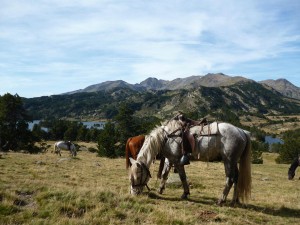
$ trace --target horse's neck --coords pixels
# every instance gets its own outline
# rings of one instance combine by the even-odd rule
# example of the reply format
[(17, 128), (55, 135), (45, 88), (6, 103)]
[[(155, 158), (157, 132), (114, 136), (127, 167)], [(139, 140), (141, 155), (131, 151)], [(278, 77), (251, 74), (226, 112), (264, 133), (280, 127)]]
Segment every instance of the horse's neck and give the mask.
[(149, 168), (151, 164), (155, 159), (158, 153), (161, 151), (163, 139), (163, 131), (158, 128), (152, 134), (147, 137), (147, 141), (144, 144), (137, 157), (137, 161), (143, 162), (148, 168)]
[(139, 155), (137, 159), (137, 161), (142, 162), (148, 167), (146, 168), (149, 168), (152, 162), (153, 162), (155, 158), (156, 157), (152, 155), (150, 151), (149, 151), (145, 154)]
[(294, 160), (289, 169), (290, 170), (294, 172), (297, 168), (299, 165), (299, 159), (295, 159), (297, 160)]

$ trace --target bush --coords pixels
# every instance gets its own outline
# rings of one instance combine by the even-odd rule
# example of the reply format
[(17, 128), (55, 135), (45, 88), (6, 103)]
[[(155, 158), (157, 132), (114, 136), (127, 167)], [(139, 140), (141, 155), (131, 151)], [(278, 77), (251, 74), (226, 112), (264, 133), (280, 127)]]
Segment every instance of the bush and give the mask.
[(300, 129), (295, 130), (289, 131), (288, 131), (284, 133), (282, 138), (284, 142), (284, 144), (276, 147), (278, 147), (277, 151), (279, 152), (279, 155), (276, 160), (277, 163), (291, 163), (300, 153)]
[(286, 163), (288, 164), (292, 162), (300, 153), (300, 143), (298, 139), (286, 139), (288, 140), (284, 140), (284, 144), (281, 145), (279, 149), (279, 155), (276, 159), (276, 162), (279, 163)]
[(102, 157), (108, 157), (112, 158), (116, 156), (115, 149), (115, 144), (117, 141), (117, 132), (114, 124), (110, 122), (106, 123), (103, 131), (100, 136), (98, 140), (98, 155)]
[(263, 152), (267, 150), (268, 149), (268, 145), (264, 143), (256, 141), (251, 141), (252, 149), (252, 163), (255, 164), (263, 164), (262, 153)]

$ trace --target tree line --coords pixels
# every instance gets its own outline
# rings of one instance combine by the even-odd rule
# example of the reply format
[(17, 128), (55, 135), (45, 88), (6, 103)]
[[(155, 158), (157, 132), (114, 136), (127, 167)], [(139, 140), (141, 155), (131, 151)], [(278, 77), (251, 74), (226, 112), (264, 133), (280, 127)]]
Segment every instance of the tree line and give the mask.
[[(56, 119), (50, 119), (42, 121), (38, 124), (34, 125), (32, 130), (28, 130), (28, 125), (32, 120), (30, 116), (24, 108), (22, 98), (17, 95), (6, 94), (0, 97), (0, 150), (11, 150), (16, 151), (25, 150), (31, 153), (36, 153), (44, 150), (35, 143), (50, 140), (66, 140), (74, 142), (78, 141), (91, 142), (96, 142), (98, 146), (97, 152), (99, 156), (112, 157), (124, 156), (124, 152), (126, 141), (130, 137), (148, 133), (157, 125), (162, 121), (156, 117), (146, 117), (140, 118), (134, 116), (134, 107), (127, 103), (122, 103), (116, 110), (116, 115), (106, 123), (103, 130), (94, 127), (88, 128), (84, 125), (75, 121), (71, 121)], [(274, 145), (273, 151), (278, 152), (279, 156), (277, 160), (278, 163), (290, 163), (300, 152), (300, 130), (290, 131), (283, 134), (284, 145)], [(263, 163), (262, 152), (269, 151), (269, 145), (263, 142), (266, 134), (256, 127), (243, 128), (249, 130), (255, 138), (252, 142), (252, 155), (254, 163)], [(237, 126), (241, 127), (238, 117), (227, 109), (223, 109), (227, 112), (215, 116), (223, 121), (232, 123)], [(197, 120), (198, 113), (188, 112), (187, 116)], [(48, 128), (45, 131), (44, 127)]]
[(32, 130), (29, 130), (28, 124), (33, 121), (31, 117), (27, 112), (24, 107), (21, 96), (8, 94), (0, 96), (0, 150), (6, 151), (11, 150), (16, 151), (25, 150), (31, 153), (36, 153), (44, 150), (35, 143), (50, 140), (63, 140), (75, 142), (77, 141), (90, 142), (98, 142), (99, 156), (105, 156), (112, 157), (123, 156), (126, 142), (129, 137), (138, 135), (139, 134), (145, 134), (161, 121), (155, 117), (138, 118), (133, 116), (134, 112), (132, 108), (127, 103), (121, 104), (112, 120), (107, 122), (103, 130), (101, 130), (96, 127), (88, 128), (80, 122), (56, 119), (49, 119), (41, 121), (39, 124), (34, 124)]

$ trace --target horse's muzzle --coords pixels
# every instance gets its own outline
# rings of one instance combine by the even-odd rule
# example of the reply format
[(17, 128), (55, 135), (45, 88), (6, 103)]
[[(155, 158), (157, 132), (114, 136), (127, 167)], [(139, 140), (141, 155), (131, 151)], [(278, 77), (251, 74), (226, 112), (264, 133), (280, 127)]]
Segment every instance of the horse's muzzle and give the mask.
[(133, 187), (131, 186), (130, 194), (136, 196), (141, 194), (143, 190), (143, 187)]

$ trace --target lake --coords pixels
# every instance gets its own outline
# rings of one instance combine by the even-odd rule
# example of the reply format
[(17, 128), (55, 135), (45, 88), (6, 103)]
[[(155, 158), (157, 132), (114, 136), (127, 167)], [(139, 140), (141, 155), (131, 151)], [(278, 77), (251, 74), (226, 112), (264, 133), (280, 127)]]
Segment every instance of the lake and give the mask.
[(284, 144), (284, 141), (280, 139), (275, 137), (274, 139), (272, 136), (265, 136), (265, 143), (268, 143), (270, 145), (277, 143)]
[[(107, 122), (99, 121), (87, 121), (83, 122), (79, 122), (77, 123), (81, 123), (89, 129), (91, 129), (93, 127), (99, 129), (104, 129), (105, 123)], [(34, 125), (37, 124), (39, 124), (41, 120), (35, 120), (32, 122), (28, 123), (29, 127), (29, 130), (32, 130)], [(43, 130), (48, 131), (48, 128), (44, 127), (42, 127)]]

